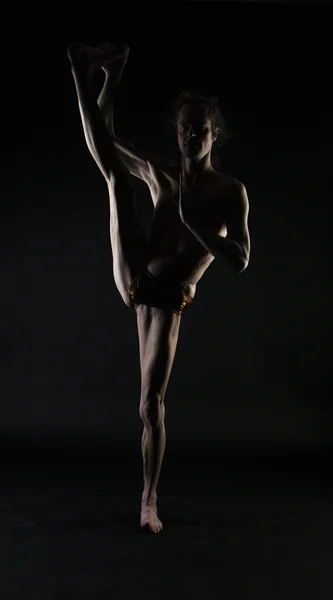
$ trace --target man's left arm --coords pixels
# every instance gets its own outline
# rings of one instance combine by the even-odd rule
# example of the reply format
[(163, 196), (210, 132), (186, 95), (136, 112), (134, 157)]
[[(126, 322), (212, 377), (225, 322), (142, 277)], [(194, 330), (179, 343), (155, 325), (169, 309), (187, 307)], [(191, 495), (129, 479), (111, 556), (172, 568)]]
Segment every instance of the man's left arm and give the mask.
[(182, 216), (182, 220), (187, 227), (209, 253), (218, 258), (227, 258), (234, 272), (239, 273), (243, 272), (248, 265), (250, 253), (250, 239), (248, 226), (249, 203), (245, 186), (241, 182), (233, 183), (233, 190), (228, 201), (228, 207), (226, 213), (226, 218), (227, 236), (225, 237), (203, 226), (190, 216)]

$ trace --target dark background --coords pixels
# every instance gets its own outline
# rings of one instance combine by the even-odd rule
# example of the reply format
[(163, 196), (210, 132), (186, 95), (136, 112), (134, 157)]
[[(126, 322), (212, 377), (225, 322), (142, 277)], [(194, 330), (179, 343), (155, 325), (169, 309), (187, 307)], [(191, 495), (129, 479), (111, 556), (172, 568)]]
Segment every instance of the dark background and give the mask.
[[(331, 360), (332, 313), (330, 188), (332, 117), (332, 97), (329, 90), (332, 55), (331, 38), (324, 6), (204, 2), (172, 7), (133, 13), (133, 24), (107, 10), (89, 25), (89, 14), (82, 25), (48, 19), (38, 31), (29, 29), (1, 56), (3, 85), (2, 210), (1, 378), (0, 433), (2, 442), (108, 442), (119, 452), (139, 452), (142, 425), (138, 414), (140, 377), (135, 313), (124, 306), (113, 282), (107, 187), (85, 145), (66, 46), (76, 38), (93, 46), (106, 40), (127, 41), (131, 49), (116, 103), (116, 133), (144, 150), (168, 156), (171, 148), (168, 112), (172, 100), (183, 90), (196, 89), (219, 96), (233, 136), (220, 152), (221, 171), (240, 179), (247, 188), (250, 204), (249, 224), (252, 247), (250, 263), (245, 273), (235, 277), (215, 261), (200, 282), (194, 304), (183, 316), (177, 354), (166, 396), (167, 449), (191, 452), (217, 445), (268, 444), (301, 447), (327, 446), (332, 443), (333, 419)], [(146, 231), (153, 209), (147, 187), (136, 179), (137, 205)]]
[[(153, 600), (165, 598), (288, 600), (332, 599), (332, 456), (333, 422), (331, 362), (332, 349), (331, 240), (332, 102), (331, 81), (332, 51), (331, 14), (322, 3), (238, 2), (188, 2), (144, 4), (71, 5), (47, 4), (42, 7), (12, 5), (2, 12), (0, 163), (1, 167), (0, 422), (1, 476), (0, 507), (0, 585), (2, 598)], [(123, 304), (113, 282), (107, 187), (85, 145), (66, 48), (73, 39), (96, 45), (106, 40), (127, 41), (131, 50), (116, 104), (116, 132), (142, 149), (168, 156), (171, 148), (167, 115), (170, 103), (181, 91), (194, 87), (219, 96), (233, 136), (220, 153), (221, 170), (243, 181), (249, 194), (252, 253), (248, 269), (237, 277), (214, 261), (199, 284), (195, 301), (182, 318), (179, 346), (166, 397), (167, 446), (158, 488), (158, 513), (164, 527), (162, 534), (145, 537), (139, 523), (142, 486), (141, 423), (139, 416), (140, 378), (135, 314)], [(139, 213), (147, 231), (153, 207), (146, 186), (135, 180)]]

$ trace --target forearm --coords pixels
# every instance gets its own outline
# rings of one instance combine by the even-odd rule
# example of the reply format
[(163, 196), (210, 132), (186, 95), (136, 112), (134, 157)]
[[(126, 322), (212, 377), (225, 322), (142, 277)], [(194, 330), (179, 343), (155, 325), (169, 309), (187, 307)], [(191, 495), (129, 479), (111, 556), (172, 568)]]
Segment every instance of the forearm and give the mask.
[(114, 100), (116, 89), (113, 79), (106, 73), (104, 84), (97, 101), (102, 115), (104, 119), (107, 126), (109, 132), (112, 137), (115, 137), (114, 124)]
[(72, 68), (72, 72), (75, 84), (83, 129), (88, 149), (99, 167), (105, 178), (108, 179), (115, 169), (123, 167), (120, 162), (110, 134), (90, 85), (85, 76), (81, 76), (76, 70)]
[(147, 183), (147, 175), (149, 171), (146, 158), (143, 154), (138, 151), (133, 144), (116, 136), (114, 129), (114, 102), (117, 86), (112, 77), (106, 74), (104, 85), (97, 101), (101, 113), (107, 127), (116, 151), (120, 159), (132, 175), (139, 178)]
[(114, 82), (112, 77), (106, 74), (104, 84), (97, 101), (100, 111), (108, 129), (109, 133), (113, 139), (114, 146), (120, 154), (122, 159), (126, 160), (128, 155), (131, 159), (131, 155), (135, 149), (134, 145), (116, 136), (114, 128), (114, 103), (117, 87)]
[(245, 251), (241, 245), (237, 242), (212, 231), (193, 222), (189, 223), (186, 222), (185, 224), (191, 232), (198, 240), (203, 245), (205, 249), (215, 257), (224, 260), (226, 257), (234, 272), (240, 273), (247, 267), (247, 260)]

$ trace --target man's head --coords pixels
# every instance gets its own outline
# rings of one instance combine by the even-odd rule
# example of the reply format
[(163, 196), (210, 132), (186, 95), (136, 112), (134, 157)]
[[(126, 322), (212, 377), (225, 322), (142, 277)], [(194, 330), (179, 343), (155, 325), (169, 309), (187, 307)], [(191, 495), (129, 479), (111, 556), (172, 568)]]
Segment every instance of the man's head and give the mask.
[(221, 111), (216, 98), (183, 92), (173, 105), (173, 110), (172, 121), (176, 129), (178, 145), (181, 152), (185, 157), (199, 159), (199, 160), (211, 151), (215, 142), (223, 143), (226, 138), (226, 125), (224, 117)]

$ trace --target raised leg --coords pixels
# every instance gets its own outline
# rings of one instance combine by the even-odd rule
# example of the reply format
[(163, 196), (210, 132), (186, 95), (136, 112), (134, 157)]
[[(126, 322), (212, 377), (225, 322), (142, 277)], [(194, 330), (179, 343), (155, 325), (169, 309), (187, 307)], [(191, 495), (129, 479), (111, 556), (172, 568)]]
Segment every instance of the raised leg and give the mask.
[[(134, 191), (130, 173), (120, 158), (114, 144), (113, 138), (109, 131), (92, 89), (91, 81), (96, 65), (102, 64), (104, 60), (100, 49), (92, 49), (81, 44), (74, 44), (69, 47), (68, 52), (71, 63), (83, 128), (88, 148), (104, 177), (108, 186), (110, 205), (110, 236), (113, 260), (113, 273), (117, 288), (124, 302), (129, 306), (128, 288), (139, 269), (145, 256), (146, 244), (144, 233), (137, 216), (134, 200)], [(124, 56), (125, 49), (110, 51), (110, 57), (115, 60), (119, 55)]]
[(157, 487), (162, 465), (166, 442), (165, 426), (164, 422), (165, 412), (164, 399), (175, 355), (178, 339), (181, 316), (173, 313), (169, 314), (160, 309), (140, 304), (137, 308), (137, 319), (140, 354), (141, 380), (140, 416), (143, 423), (142, 448), (144, 485), (141, 502), (141, 526), (155, 533), (159, 532), (163, 526), (157, 515)]
[(108, 185), (109, 190), (110, 212), (110, 237), (113, 261), (113, 273), (116, 286), (124, 302), (127, 306), (131, 307), (128, 290), (134, 278), (138, 273), (144, 261), (146, 249), (146, 243), (145, 236), (137, 215), (134, 200), (134, 192), (129, 173), (127, 175), (114, 178)]

